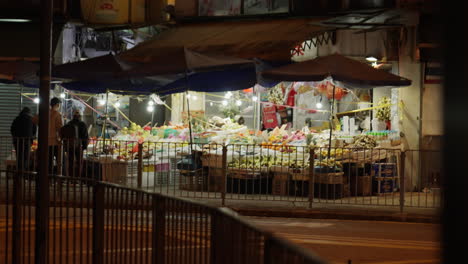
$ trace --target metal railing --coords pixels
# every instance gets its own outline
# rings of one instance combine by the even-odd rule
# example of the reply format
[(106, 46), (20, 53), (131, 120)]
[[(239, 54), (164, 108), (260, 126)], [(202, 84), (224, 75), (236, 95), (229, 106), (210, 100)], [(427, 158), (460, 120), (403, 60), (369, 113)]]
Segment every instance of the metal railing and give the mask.
[[(230, 200), (282, 201), (299, 203), (309, 207), (317, 204), (378, 206), (409, 207), (440, 208), (441, 198), (438, 183), (442, 177), (440, 151), (410, 150), (403, 151), (395, 148), (347, 148), (343, 147), (323, 148), (311, 148), (303, 146), (256, 144), (191, 144), (185, 143), (120, 141), (107, 139), (93, 142), (84, 153), (77, 151), (67, 151), (67, 147), (61, 147), (55, 162), (56, 166), (50, 170), (67, 176), (98, 180), (138, 189), (177, 197), (199, 199), (219, 199), (223, 205)], [(2, 163), (5, 167), (14, 166), (15, 162), (6, 158)], [(0, 148), (4, 149), (11, 144), (9, 139), (7, 144), (0, 142)], [(34, 155), (31, 155), (29, 165), (34, 168)]]
[[(237, 217), (220, 209), (189, 201), (93, 180), (80, 177), (56, 176), (50, 175), (50, 195), (49, 220), (47, 241), (48, 263), (234, 263), (325, 263), (314, 255), (275, 236), (259, 229)], [(36, 198), (35, 179), (37, 175), (33, 172), (21, 172), (13, 170), (2, 170), (0, 177), (0, 225), (0, 263), (34, 263), (35, 251), (35, 210)]]

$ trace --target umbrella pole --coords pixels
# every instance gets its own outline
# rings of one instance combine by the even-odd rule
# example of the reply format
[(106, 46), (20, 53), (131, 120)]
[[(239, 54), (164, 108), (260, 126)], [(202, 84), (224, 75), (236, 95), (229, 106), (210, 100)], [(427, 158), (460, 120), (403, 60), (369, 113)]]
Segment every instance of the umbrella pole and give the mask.
[(333, 85), (333, 92), (332, 101), (330, 117), (330, 127), (329, 142), (328, 155), (328, 159), (330, 159), (331, 153), (332, 134), (333, 132), (333, 116), (334, 112), (335, 98), (335, 85)]
[(108, 110), (108, 101), (109, 91), (107, 88), (106, 93), (106, 97), (105, 112), (105, 116), (103, 124), (102, 134), (103, 138), (103, 147), (105, 144), (105, 139), (107, 131), (107, 126)]
[(193, 152), (193, 144), (192, 131), (191, 116), (189, 104), (189, 99), (187, 95), (188, 95), (189, 90), (189, 86), (188, 77), (187, 73), (185, 73), (186, 87), (186, 94), (187, 108), (189, 128), (189, 137), (191, 149), (192, 154)]

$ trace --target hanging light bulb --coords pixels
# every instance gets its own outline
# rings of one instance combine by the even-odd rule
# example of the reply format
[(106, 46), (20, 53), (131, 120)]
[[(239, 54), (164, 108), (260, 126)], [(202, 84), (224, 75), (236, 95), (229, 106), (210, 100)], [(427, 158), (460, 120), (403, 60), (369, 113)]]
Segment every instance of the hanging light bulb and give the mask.
[(187, 99), (190, 99), (192, 97), (190, 96), (192, 95), (188, 94), (186, 95)]
[(316, 107), (319, 109), (321, 109), (323, 106), (322, 102), (321, 104), (322, 99), (322, 95), (320, 98), (320, 101), (316, 103)]
[(98, 102), (99, 106), (100, 104), (101, 106), (106, 104), (106, 100), (104, 99), (99, 99)]
[(210, 102), (210, 106), (213, 106), (213, 102)]
[(256, 102), (258, 99), (258, 97), (257, 96), (253, 96), (252, 99), (252, 101)]
[(232, 92), (228, 91), (230, 92), (228, 92), (225, 94), (225, 98), (228, 99), (232, 97)]
[(237, 100), (236, 103), (237, 106), (241, 106), (242, 105), (242, 101), (241, 100)]
[(150, 105), (148, 106), (147, 107), (147, 111), (149, 112), (153, 112), (154, 110), (154, 106)]
[(33, 99), (33, 101), (35, 104), (39, 104), (40, 100), (39, 97), (37, 97)]
[(223, 106), (227, 106), (228, 104), (227, 100), (223, 100), (222, 103)]
[(119, 108), (121, 105), (120, 101), (118, 101), (115, 103), (115, 107)]
[(60, 98), (65, 98), (66, 96), (66, 94), (65, 93), (61, 93), (60, 96)]
[(153, 100), (150, 100), (148, 103), (149, 106), (153, 106), (154, 104)]

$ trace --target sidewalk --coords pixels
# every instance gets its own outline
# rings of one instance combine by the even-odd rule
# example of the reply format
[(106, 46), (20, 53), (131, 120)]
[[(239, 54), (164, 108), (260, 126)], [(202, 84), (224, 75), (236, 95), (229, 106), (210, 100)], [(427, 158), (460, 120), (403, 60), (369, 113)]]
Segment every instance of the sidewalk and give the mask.
[[(426, 223), (432, 223), (436, 224), (440, 223), (439, 214), (439, 209), (429, 208), (423, 208), (405, 207), (403, 213), (400, 213), (400, 208), (396, 206), (355, 205), (341, 204), (314, 203), (311, 210), (308, 207), (308, 203), (304, 202), (265, 201), (235, 200), (226, 200), (225, 206), (241, 215), (248, 216), (276, 217), (297, 218), (331, 219), (350, 220), (387, 221), (403, 222)], [(202, 202), (214, 206), (221, 207), (221, 201), (216, 199), (196, 199), (196, 201)]]

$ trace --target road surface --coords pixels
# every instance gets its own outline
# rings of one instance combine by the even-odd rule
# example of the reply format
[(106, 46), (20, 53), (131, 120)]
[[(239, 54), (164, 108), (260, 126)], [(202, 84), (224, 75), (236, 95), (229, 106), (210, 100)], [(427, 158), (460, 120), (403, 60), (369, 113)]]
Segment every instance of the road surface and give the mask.
[(431, 264), (440, 263), (440, 255), (439, 225), (431, 224), (367, 221), (320, 220), (312, 219), (248, 217), (254, 224), (292, 242), (311, 250), (330, 263), (338, 263), (345, 264), (349, 263), (356, 264)]

